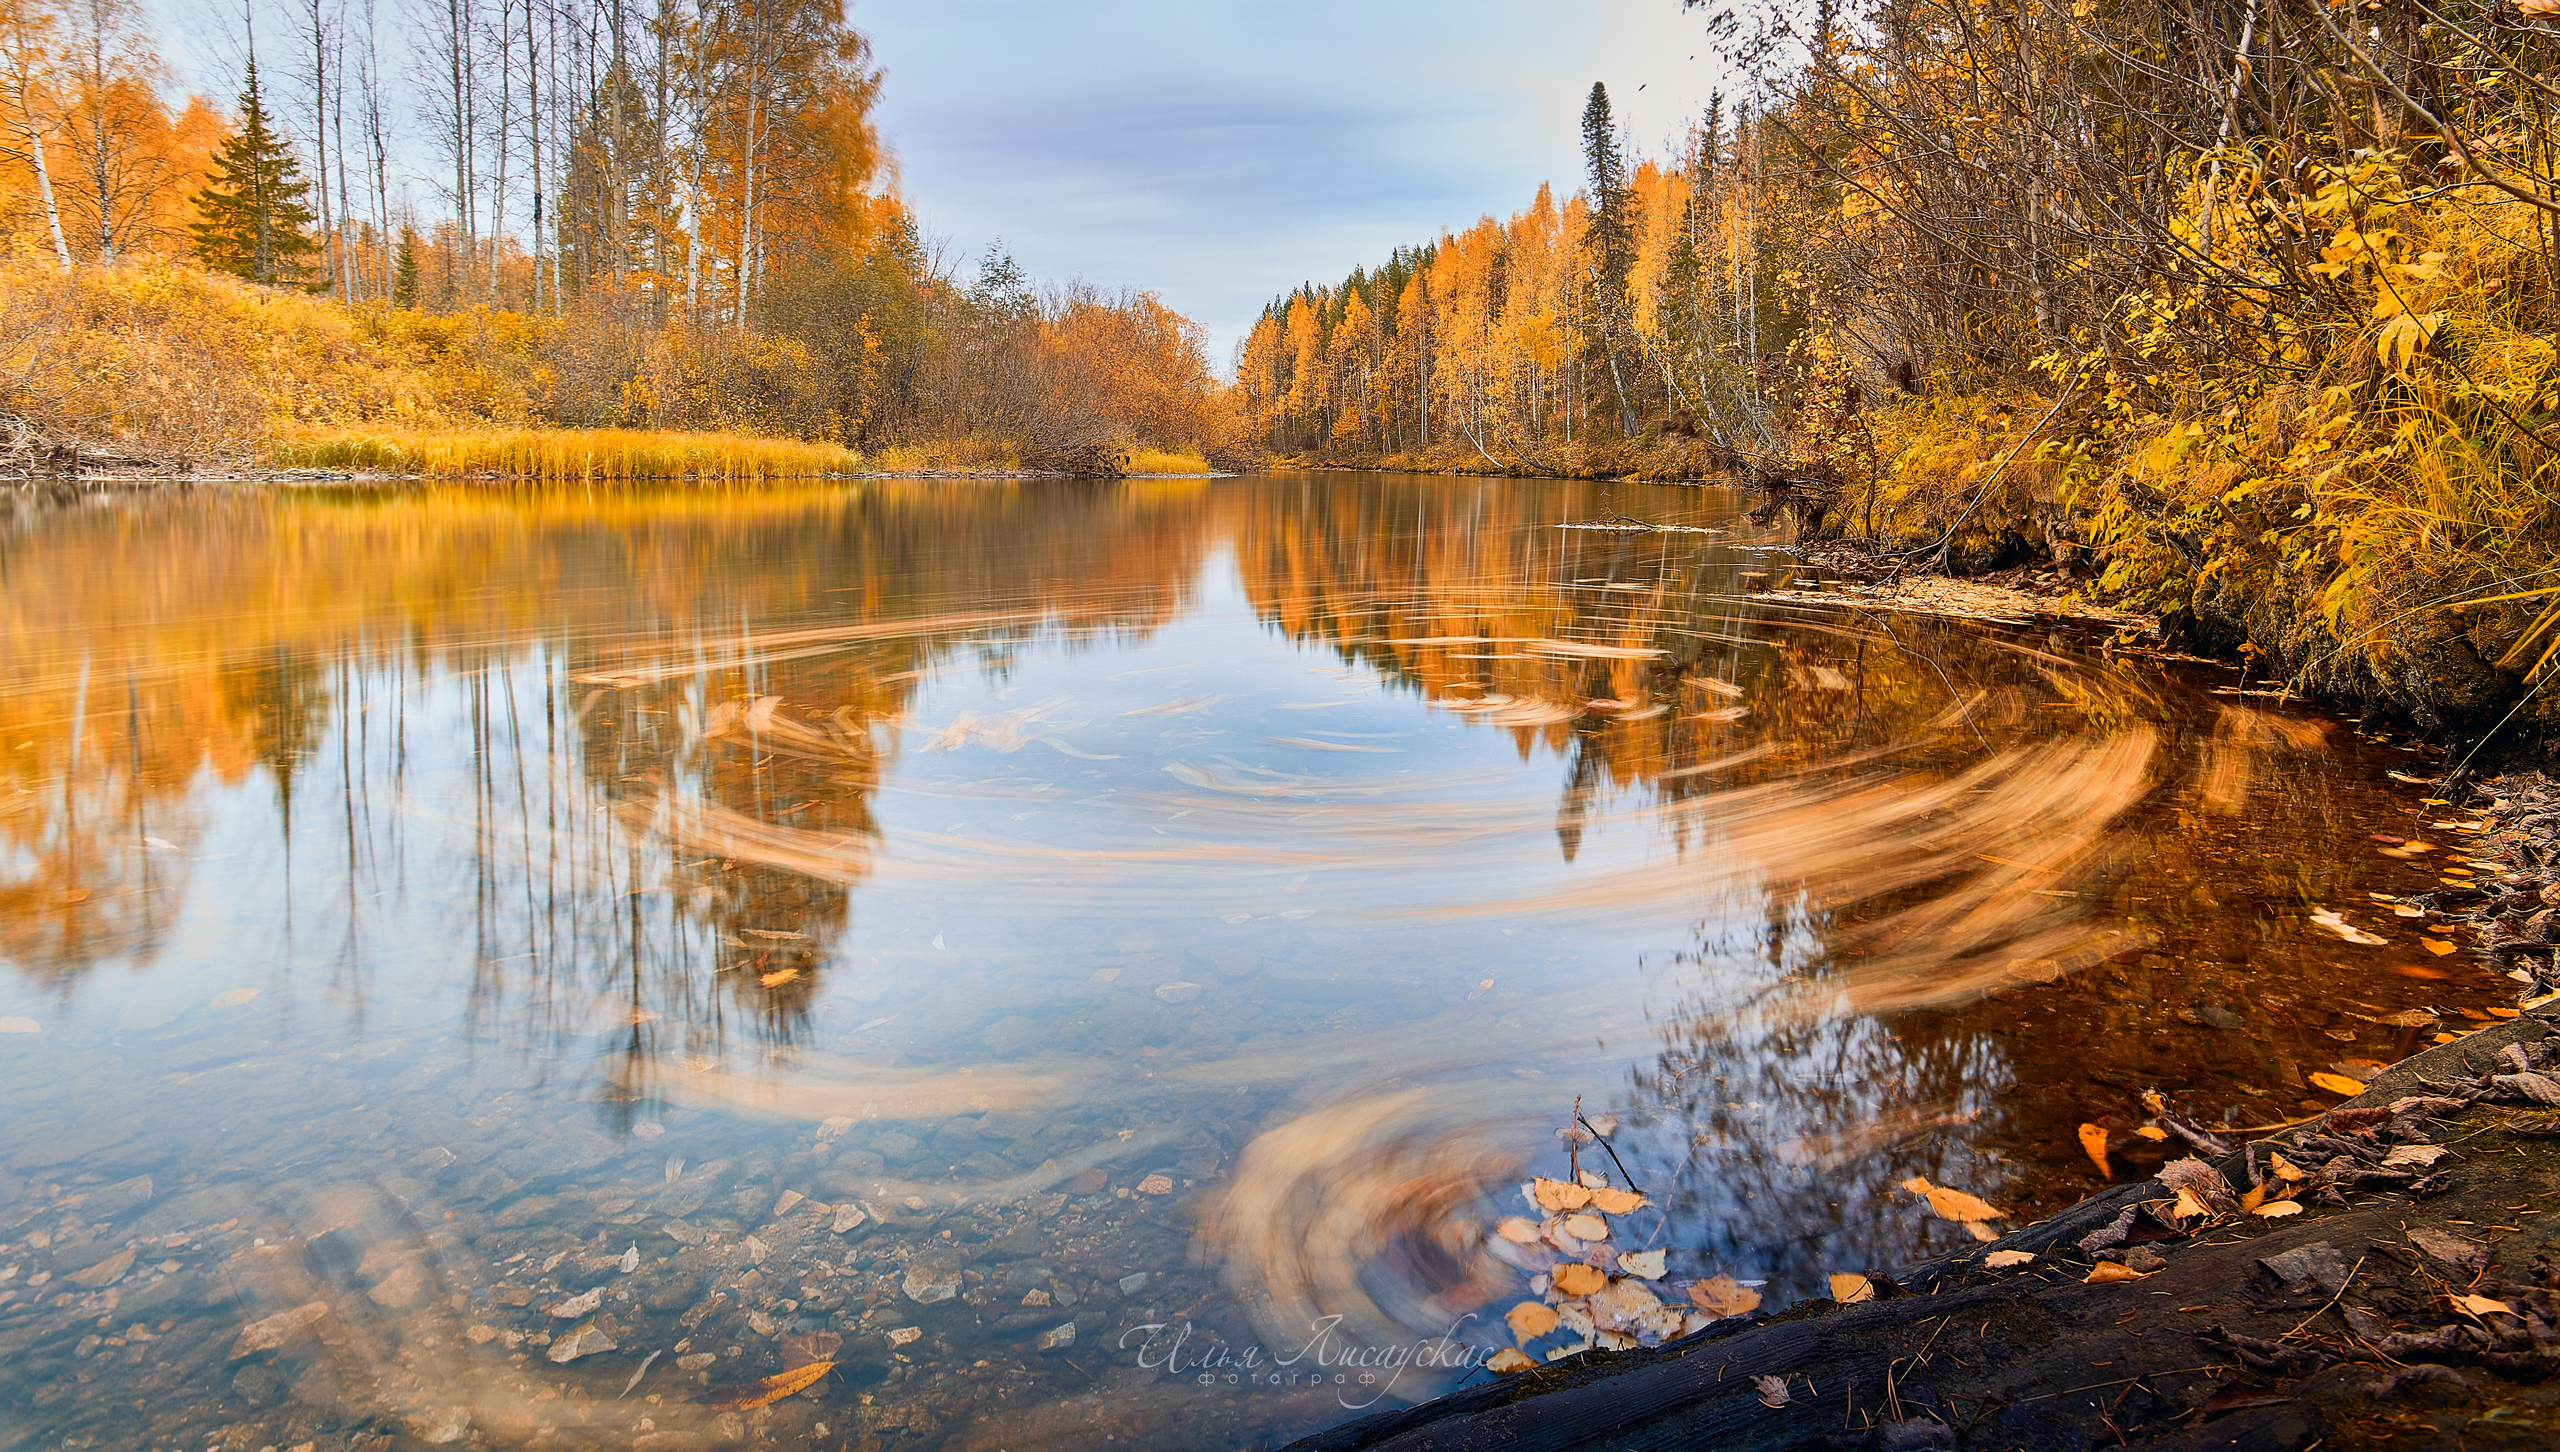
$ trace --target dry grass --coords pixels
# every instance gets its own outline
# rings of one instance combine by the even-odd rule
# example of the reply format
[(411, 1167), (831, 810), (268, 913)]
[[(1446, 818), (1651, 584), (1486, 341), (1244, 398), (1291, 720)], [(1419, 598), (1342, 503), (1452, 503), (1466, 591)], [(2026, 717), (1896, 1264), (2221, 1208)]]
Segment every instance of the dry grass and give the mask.
[(678, 479), (737, 483), (855, 472), (863, 467), (859, 454), (831, 444), (726, 433), (698, 433), (608, 429), (496, 429), (456, 431), (356, 430), (309, 436), (276, 446), (270, 458), (279, 467), (344, 468), (433, 477), (495, 477), (561, 482), (613, 483)]
[(1127, 469), (1132, 475), (1207, 475), (1214, 471), (1205, 456), (1193, 448), (1176, 451), (1147, 448), (1137, 448), (1130, 451)]

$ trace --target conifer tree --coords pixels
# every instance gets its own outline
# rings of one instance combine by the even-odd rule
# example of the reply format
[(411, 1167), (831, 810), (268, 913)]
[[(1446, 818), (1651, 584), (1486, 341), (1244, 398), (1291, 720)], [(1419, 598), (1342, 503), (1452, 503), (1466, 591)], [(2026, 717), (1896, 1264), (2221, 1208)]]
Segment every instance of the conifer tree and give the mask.
[(309, 184), (301, 178), (291, 150), (269, 125), (253, 56), (249, 61), (238, 129), (215, 154), (216, 176), (194, 199), (200, 220), (190, 227), (198, 257), (209, 267), (267, 285), (298, 280), (315, 245), (306, 230), (316, 218), (308, 203)]
[(421, 264), (418, 238), (414, 228), (403, 225), (395, 255), (392, 288), (393, 305), (405, 308), (416, 308), (419, 298)]
[(1601, 346), (1618, 406), (1622, 434), (1634, 435), (1638, 418), (1625, 386), (1618, 339), (1633, 256), (1634, 229), (1624, 153), (1619, 142), (1605, 85), (1595, 80), (1582, 119), (1583, 144), (1589, 170), (1590, 206), (1589, 235), (1595, 269), (1594, 299), (1599, 315)]

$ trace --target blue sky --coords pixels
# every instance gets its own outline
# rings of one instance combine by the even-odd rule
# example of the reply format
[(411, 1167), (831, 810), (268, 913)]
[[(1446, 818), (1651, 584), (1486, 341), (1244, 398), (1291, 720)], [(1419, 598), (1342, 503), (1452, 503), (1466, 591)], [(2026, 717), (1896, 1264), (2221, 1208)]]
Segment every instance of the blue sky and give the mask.
[(1220, 366), (1266, 300), (1303, 280), (1333, 280), (1405, 243), (1526, 205), (1541, 179), (1571, 191), (1580, 170), (1578, 119), (1591, 82), (1606, 81), (1621, 120), (1647, 149), (1661, 151), (1702, 110), (1716, 82), (1700, 16), (1671, 0), (1496, 1), (1400, 3), (1192, 4), (1131, 0), (1058, 7), (1004, 0), (857, 0), (854, 14), (888, 73), (881, 123), (922, 223), (969, 262), (997, 235), (1035, 276), (1150, 288), (1209, 328)]
[[(1405, 244), (1525, 205), (1542, 179), (1570, 192), (1579, 177), (1578, 122), (1592, 80), (1607, 81), (1621, 121), (1646, 150), (1668, 150), (1717, 85), (1702, 17), (1674, 0), (1401, 0), (1392, 4), (1329, 0), (1250, 4), (1120, 0), (1065, 5), (1009, 0), (852, 0), (852, 14), (888, 75), (879, 124), (898, 162), (898, 186), (965, 275), (997, 236), (1034, 276), (1149, 288), (1208, 327), (1220, 368), (1265, 301), (1304, 280), (1332, 280)], [(236, 9), (195, 0), (150, 0), (180, 84), (228, 100), (236, 90)], [(289, 46), (287, 10), (261, 0), (262, 50)], [(376, 0), (388, 53), (399, 51), (404, 0)], [(432, 167), (422, 139), (400, 144), (421, 176)], [(431, 207), (435, 186), (421, 179), (409, 195)], [(416, 131), (404, 98), (395, 120)]]

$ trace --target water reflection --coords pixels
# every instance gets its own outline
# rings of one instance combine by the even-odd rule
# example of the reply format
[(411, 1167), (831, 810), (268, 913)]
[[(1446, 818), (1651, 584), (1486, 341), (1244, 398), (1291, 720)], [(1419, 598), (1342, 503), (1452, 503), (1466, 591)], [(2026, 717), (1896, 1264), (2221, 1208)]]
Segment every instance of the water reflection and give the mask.
[[(2394, 956), (2311, 930), (2313, 904), (2404, 940), (2366, 893), (2411, 890), (2414, 869), (2354, 845), (2406, 811), (2320, 722), (2199, 690), (2083, 642), (1766, 598), (1787, 566), (1720, 494), (1649, 489), (1645, 507), (1688, 533), (1558, 530), (1626, 507), (1601, 485), (1288, 475), (1207, 485), (885, 484), (853, 491), (581, 495), (432, 490), (163, 498), (15, 518), (0, 549), (0, 952), (14, 968), (0, 1011), (38, 1029), (0, 1070), (0, 1294), (0, 1350), (29, 1426), (124, 1445), (254, 1419), (264, 1442), (351, 1429), (606, 1445), (709, 1429), (959, 1447), (1138, 1436), (1251, 1446), (1347, 1416), (1361, 1397), (1307, 1379), (1202, 1389), (1139, 1353), (1154, 1327), (1193, 1327), (1198, 1347), (1304, 1347), (1311, 1326), (1374, 1347), (1445, 1334), (1488, 1347), (1527, 1277), (1485, 1239), (1525, 1173), (1558, 1173), (1570, 1105), (1622, 1121), (1612, 1147), (1657, 1207), (1636, 1221), (1683, 1279), (1724, 1271), (1789, 1298), (1961, 1238), (1893, 1192), (1915, 1173), (2032, 1213), (2094, 1187), (2072, 1132), (2160, 1085), (2230, 1125), (2291, 1113), (2308, 1070), (2405, 1051), (2430, 1016), (2496, 1000), (2495, 983), (2377, 973)], [(839, 1374), (747, 1419), (705, 1398), (832, 1338)], [(2127, 1171), (2169, 1152), (2120, 1132)], [(107, 1364), (145, 1395), (91, 1391)]]

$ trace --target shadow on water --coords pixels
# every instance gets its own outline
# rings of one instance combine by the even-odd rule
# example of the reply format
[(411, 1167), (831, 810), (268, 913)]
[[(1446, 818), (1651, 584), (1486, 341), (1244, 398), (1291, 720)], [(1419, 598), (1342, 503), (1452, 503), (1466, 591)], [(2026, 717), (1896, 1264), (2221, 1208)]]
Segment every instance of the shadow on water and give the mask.
[[(1253, 1446), (1447, 1385), (1460, 1362), (1508, 1341), (1498, 1317), (1556, 1257), (1490, 1237), (1525, 1175), (1563, 1172), (1570, 1106), (1616, 1122), (1608, 1152), (1653, 1201), (1615, 1234), (1664, 1252), (1674, 1335), (1681, 1285), (1721, 1272), (1782, 1301), (1964, 1240), (1896, 1189), (1915, 1174), (2034, 1214), (2097, 1186), (2075, 1127), (2108, 1127), (2118, 1174), (2176, 1152), (2132, 1131), (2154, 1086), (2224, 1129), (2301, 1113), (2307, 1072), (2385, 1061), (2501, 998), (2498, 984), (2424, 954), (2377, 900), (2434, 877), (2364, 841), (2420, 813), (2344, 728), (2181, 679), (2093, 640), (1764, 599), (1790, 567), (1718, 492), (1647, 491), (1647, 508), (1693, 532), (1614, 535), (1553, 526), (1618, 513), (1609, 485), (1277, 475), (1215, 484), (883, 484), (849, 492), (320, 492), (148, 499), (15, 517), (0, 549), (0, 1021), (20, 1035), (0, 1072), (0, 1404), (46, 1446), (417, 1437), (511, 1445), (690, 1446), (707, 1437), (965, 1447), (1159, 1438)], [(836, 1371), (773, 1407), (716, 1406), (718, 1389), (816, 1358)], [(2370, 945), (2311, 921), (2340, 909)]]

